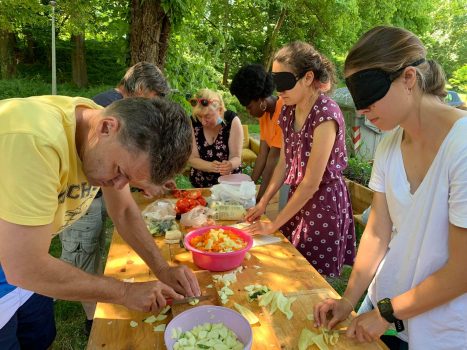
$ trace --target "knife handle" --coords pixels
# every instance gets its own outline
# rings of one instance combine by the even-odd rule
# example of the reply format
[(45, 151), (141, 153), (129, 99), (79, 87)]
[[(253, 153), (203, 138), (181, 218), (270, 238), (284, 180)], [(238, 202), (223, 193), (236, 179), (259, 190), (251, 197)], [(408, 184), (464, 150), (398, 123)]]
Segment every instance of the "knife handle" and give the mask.
[(166, 298), (166, 305), (172, 306), (173, 304), (173, 298)]

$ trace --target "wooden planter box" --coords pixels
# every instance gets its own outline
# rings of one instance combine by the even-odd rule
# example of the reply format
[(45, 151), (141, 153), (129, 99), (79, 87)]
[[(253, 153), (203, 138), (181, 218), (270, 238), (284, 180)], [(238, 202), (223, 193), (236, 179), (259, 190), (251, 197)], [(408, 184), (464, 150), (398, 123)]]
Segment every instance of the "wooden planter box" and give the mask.
[(362, 214), (364, 210), (368, 208), (371, 204), (373, 197), (374, 191), (369, 188), (351, 180), (346, 179), (346, 183), (350, 193), (354, 217), (355, 222), (364, 227), (362, 219)]

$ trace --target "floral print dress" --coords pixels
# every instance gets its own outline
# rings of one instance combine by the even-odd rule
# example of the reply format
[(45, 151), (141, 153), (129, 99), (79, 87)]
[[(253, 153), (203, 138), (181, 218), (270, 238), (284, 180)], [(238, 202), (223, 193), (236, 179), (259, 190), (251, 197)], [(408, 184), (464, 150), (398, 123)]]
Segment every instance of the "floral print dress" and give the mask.
[[(228, 144), (232, 122), (237, 116), (233, 111), (227, 110), (224, 114), (224, 122), (216, 138), (212, 144), (209, 144), (206, 139), (203, 131), (203, 127), (200, 121), (194, 117), (191, 118), (196, 144), (200, 158), (208, 162), (229, 160), (229, 149)], [(198, 188), (211, 187), (216, 184), (218, 184), (219, 173), (212, 173), (199, 170), (192, 167), (190, 171), (190, 181), (193, 186)], [(241, 168), (232, 169), (232, 173), (241, 173)]]
[(295, 106), (285, 106), (279, 119), (279, 124), (283, 131), (286, 166), (286, 176), (285, 183), (290, 184), (289, 198), (292, 196), (304, 177), (313, 142), (314, 129), (324, 122), (333, 120), (338, 124), (338, 129), (335, 142), (318, 190), (310, 200), (287, 222), (279, 229), (312, 265), (316, 268), (319, 273), (333, 277), (338, 277), (344, 264), (352, 265), (355, 257), (355, 248), (356, 242), (350, 196), (342, 174), (347, 165), (344, 118), (336, 102), (325, 95), (320, 95), (311, 110), (301, 130), (297, 132), (294, 130)]

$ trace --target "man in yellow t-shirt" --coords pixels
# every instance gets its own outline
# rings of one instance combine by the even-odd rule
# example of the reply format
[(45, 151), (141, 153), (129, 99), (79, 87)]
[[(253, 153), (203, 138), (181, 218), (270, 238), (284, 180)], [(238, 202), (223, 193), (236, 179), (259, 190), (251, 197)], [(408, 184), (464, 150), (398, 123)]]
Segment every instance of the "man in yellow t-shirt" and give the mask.
[(241, 68), (233, 78), (230, 88), (231, 93), (236, 96), (241, 104), (245, 106), (250, 115), (259, 119), (260, 131), (260, 147), (258, 156), (251, 176), (253, 181), (257, 182), (261, 177), (262, 181), (255, 201), (259, 202), (265, 191), (269, 183), (277, 163), (279, 159), (280, 151), (282, 147), (282, 131), (278, 123), (278, 119), (282, 109), (283, 101), (276, 96), (272, 95), (274, 88), (274, 84), (271, 75), (267, 73), (262, 65), (256, 64), (250, 64)]
[[(46, 349), (53, 340), (55, 333), (51, 297), (68, 300), (97, 301), (121, 304), (131, 309), (156, 312), (165, 305), (165, 298), (199, 295), (199, 286), (195, 276), (186, 266), (170, 267), (161, 255), (143, 221), (138, 207), (131, 196), (129, 184), (142, 189), (161, 184), (183, 168), (191, 152), (191, 130), (188, 119), (181, 106), (159, 99), (131, 98), (120, 100), (103, 109), (88, 99), (57, 96), (42, 96), (26, 98), (0, 100), (0, 167), (2, 174), (0, 181), (0, 304), (0, 348), (30, 348)], [(86, 273), (48, 254), (51, 238), (86, 212), (100, 186), (102, 189), (108, 212), (120, 234), (143, 259), (160, 281), (133, 284)], [(26, 326), (23, 318), (34, 321)]]
[[(102, 197), (102, 191), (99, 191), (95, 197), (85, 215), (60, 233), (60, 238), (62, 245), (61, 259), (89, 273), (102, 274), (103, 270), (103, 257), (106, 253), (106, 240), (105, 223), (106, 217), (105, 204)], [(127, 70), (117, 87), (101, 93), (93, 97), (93, 101), (102, 107), (106, 107), (115, 101), (130, 97), (153, 97), (157, 96), (164, 97), (170, 90), (167, 80), (157, 66), (148, 62), (138, 62)], [(82, 302), (86, 317), (84, 328), (86, 336), (91, 332), (96, 303)], [(150, 193), (145, 193), (145, 196), (159, 196), (163, 194), (168, 185), (175, 184), (172, 179), (166, 186), (153, 186)]]

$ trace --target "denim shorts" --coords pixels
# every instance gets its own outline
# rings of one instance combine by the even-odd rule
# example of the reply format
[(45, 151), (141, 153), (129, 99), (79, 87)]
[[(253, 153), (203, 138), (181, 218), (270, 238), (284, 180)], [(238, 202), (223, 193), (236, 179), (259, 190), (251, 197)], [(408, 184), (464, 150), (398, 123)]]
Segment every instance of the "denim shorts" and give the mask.
[(17, 311), (6, 325), (0, 329), (0, 349), (5, 350), (44, 350), (48, 349), (54, 340), (56, 335), (55, 321), (54, 316), (53, 301), (51, 298), (38, 294), (33, 294)]
[(96, 274), (102, 273), (103, 268), (102, 257), (105, 253), (105, 230), (103, 221), (105, 218), (105, 208), (102, 197), (93, 200), (88, 210), (83, 216), (70, 226), (63, 230), (60, 234), (60, 238), (62, 245), (61, 259), (89, 273)]

